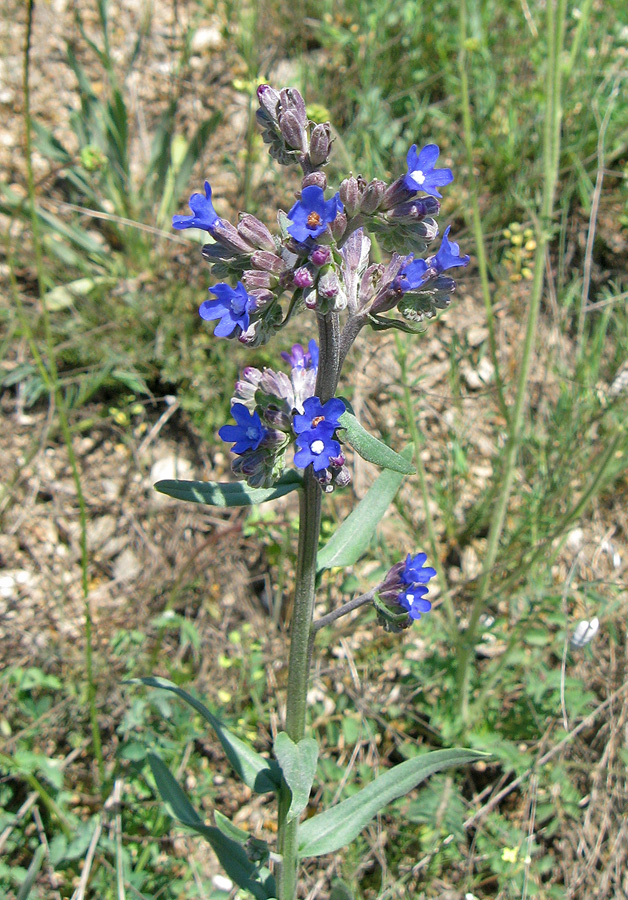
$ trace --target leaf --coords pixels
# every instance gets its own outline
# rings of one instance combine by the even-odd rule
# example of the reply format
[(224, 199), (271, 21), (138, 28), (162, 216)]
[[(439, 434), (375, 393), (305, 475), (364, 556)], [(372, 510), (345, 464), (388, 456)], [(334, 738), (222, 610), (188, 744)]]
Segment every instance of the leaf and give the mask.
[(177, 819), (204, 837), (212, 847), (227, 875), (242, 888), (249, 891), (259, 900), (267, 900), (275, 895), (275, 886), (273, 877), (268, 875), (263, 883), (259, 880), (257, 867), (248, 858), (242, 846), (215, 827), (205, 825), (167, 767), (157, 755), (150, 753), (148, 757), (149, 764), (162, 799), (170, 808)]
[(307, 806), (315, 774), (318, 755), (318, 744), (313, 738), (304, 738), (296, 744), (292, 741), (286, 732), (279, 732), (276, 737), (274, 743), (274, 754), (279, 763), (284, 778), (292, 794), (291, 802), (286, 821), (291, 821), (299, 816)]
[(354, 415), (347, 411), (341, 415), (339, 420), (342, 427), (345, 431), (344, 439), (362, 458), (379, 466), (405, 474), (412, 474), (416, 469), (411, 461), (394, 451), (385, 444), (366, 431)]
[(299, 855), (303, 857), (318, 856), (333, 852), (349, 844), (384, 806), (409, 792), (433, 773), (455, 765), (459, 765), (485, 758), (487, 754), (467, 749), (451, 749), (431, 752), (404, 762), (390, 769), (354, 795), (302, 824), (299, 831)]
[(347, 885), (339, 879), (337, 879), (332, 882), (330, 895), (329, 896), (329, 900), (354, 900), (353, 894)]
[[(335, 566), (342, 567), (353, 565), (367, 549), (377, 526), (401, 485), (404, 476), (397, 471), (386, 470), (378, 478), (358, 505), (343, 522), (326, 545), (318, 553), (317, 562), (318, 572)], [(401, 454), (407, 459), (411, 459), (413, 451), (412, 447), (408, 447)]]
[(159, 688), (175, 693), (196, 710), (213, 728), (233, 768), (247, 786), (257, 793), (266, 793), (278, 790), (280, 783), (280, 774), (276, 763), (260, 755), (251, 747), (230, 732), (218, 717), (213, 714), (205, 705), (190, 694), (165, 679), (157, 677), (146, 677), (132, 680), (126, 683), (142, 683), (148, 686)]
[(276, 499), (300, 488), (303, 482), (301, 477), (296, 471), (287, 471), (271, 488), (251, 488), (243, 482), (223, 483), (179, 480), (163, 480), (156, 483), (153, 487), (158, 491), (178, 499), (221, 507), (249, 506)]

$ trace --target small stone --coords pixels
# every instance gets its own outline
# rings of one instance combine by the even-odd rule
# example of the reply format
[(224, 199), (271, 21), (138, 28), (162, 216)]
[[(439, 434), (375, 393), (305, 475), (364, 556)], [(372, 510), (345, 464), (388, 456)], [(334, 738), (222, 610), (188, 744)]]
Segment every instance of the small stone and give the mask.
[(219, 48), (222, 44), (222, 36), (220, 30), (215, 27), (202, 27), (197, 30), (194, 35), (191, 42), (191, 49), (194, 54), (199, 54), (206, 50)]
[(116, 581), (124, 581), (129, 582), (135, 580), (140, 573), (142, 568), (141, 563), (131, 548), (126, 548), (117, 559), (114, 566), (113, 574)]

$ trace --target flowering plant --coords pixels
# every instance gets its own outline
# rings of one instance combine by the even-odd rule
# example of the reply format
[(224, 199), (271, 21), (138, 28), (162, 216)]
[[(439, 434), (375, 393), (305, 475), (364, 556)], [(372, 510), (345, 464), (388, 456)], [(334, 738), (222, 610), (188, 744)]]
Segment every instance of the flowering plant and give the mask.
[[(308, 675), (316, 633), (358, 607), (372, 603), (382, 626), (393, 633), (408, 627), (431, 609), (427, 585), (436, 572), (422, 552), (394, 565), (382, 583), (321, 618), (315, 620), (315, 583), (325, 568), (352, 565), (366, 549), (378, 523), (406, 475), (415, 471), (408, 453), (399, 454), (368, 433), (353, 415), (347, 401), (336, 396), (343, 363), (363, 327), (418, 332), (422, 322), (448, 306), (456, 286), (448, 271), (469, 264), (446, 229), (436, 253), (427, 249), (438, 236), (439, 189), (454, 180), (449, 168), (437, 168), (438, 146), (410, 147), (406, 172), (391, 183), (349, 175), (328, 199), (325, 167), (332, 147), (330, 124), (310, 122), (299, 91), (259, 86), (257, 117), (271, 155), (280, 165), (300, 165), (303, 175), (300, 195), (288, 213), (279, 210), (276, 236), (253, 215), (242, 214), (236, 227), (215, 213), (210, 185), (190, 199), (191, 216), (174, 216), (174, 228), (201, 228), (211, 236), (202, 253), (218, 280), (200, 307), (201, 318), (217, 322), (213, 334), (253, 348), (265, 343), (300, 313), (317, 325), (318, 338), (280, 354), (291, 372), (246, 367), (235, 386), (231, 410), (235, 424), (225, 424), (218, 433), (231, 446), (236, 483), (162, 481), (155, 488), (178, 499), (223, 506), (249, 505), (268, 501), (293, 491), (300, 493), (299, 543), (294, 608), (291, 624), (285, 730), (275, 734), (272, 760), (258, 753), (226, 728), (218, 716), (193, 696), (163, 679), (145, 678), (144, 683), (175, 692), (201, 714), (215, 732), (237, 774), (255, 792), (276, 794), (278, 802), (278, 838), (274, 849), (215, 812), (213, 826), (206, 825), (162, 761), (153, 753), (148, 758), (159, 790), (178, 819), (208, 840), (232, 881), (260, 900), (292, 900), (296, 896), (299, 860), (336, 851), (350, 842), (385, 805), (410, 791), (433, 772), (482, 757), (474, 750), (439, 750), (408, 760), (389, 770), (349, 797), (301, 823), (315, 775), (319, 747), (306, 733)], [(319, 550), (322, 496), (350, 483), (344, 445), (386, 470), (325, 546)], [(371, 262), (371, 233), (391, 255), (387, 264)], [(293, 468), (286, 468), (291, 447)]]

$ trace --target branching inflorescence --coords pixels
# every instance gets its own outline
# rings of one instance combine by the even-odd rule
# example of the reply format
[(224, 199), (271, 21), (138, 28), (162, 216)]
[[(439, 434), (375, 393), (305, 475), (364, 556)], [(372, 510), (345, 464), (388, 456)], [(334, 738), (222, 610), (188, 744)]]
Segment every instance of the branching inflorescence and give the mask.
[[(419, 756), (378, 777), (354, 796), (299, 824), (313, 784), (318, 749), (314, 740), (306, 736), (307, 688), (313, 645), (317, 631), (364, 605), (373, 604), (380, 624), (393, 633), (408, 627), (431, 609), (427, 585), (436, 572), (422, 552), (394, 565), (380, 585), (313, 621), (316, 583), (323, 569), (353, 564), (367, 548), (376, 526), (405, 476), (415, 471), (408, 455), (396, 453), (360, 426), (346, 401), (336, 395), (342, 366), (358, 334), (367, 325), (376, 331), (396, 329), (415, 334), (424, 322), (449, 305), (455, 286), (450, 270), (469, 264), (445, 229), (439, 246), (428, 250), (438, 236), (439, 190), (453, 180), (451, 169), (437, 167), (439, 148), (433, 144), (407, 151), (407, 171), (391, 183), (349, 175), (331, 195), (324, 170), (332, 148), (331, 125), (310, 122), (299, 91), (259, 86), (257, 118), (271, 155), (281, 165), (300, 165), (303, 175), (301, 190), (289, 212), (279, 210), (276, 236), (254, 215), (241, 214), (236, 227), (215, 211), (210, 184), (190, 199), (191, 216), (174, 216), (175, 229), (200, 228), (212, 238), (202, 249), (216, 279), (199, 311), (202, 319), (215, 322), (214, 334), (252, 348), (262, 345), (301, 313), (317, 324), (318, 338), (280, 353), (289, 372), (246, 366), (235, 386), (231, 410), (234, 422), (219, 429), (220, 438), (232, 444), (233, 471), (241, 483), (161, 482), (156, 488), (179, 498), (222, 505), (248, 505), (274, 499), (295, 489), (300, 492), (299, 542), (287, 681), (285, 729), (274, 737), (272, 764), (230, 733), (216, 717), (174, 685), (157, 684), (182, 696), (214, 727), (236, 771), (254, 791), (276, 791), (278, 799), (277, 852), (256, 843), (219, 814), (213, 829), (194, 817), (162, 761), (151, 755), (152, 772), (164, 797), (184, 812), (182, 820), (208, 839), (234, 882), (262, 900), (295, 900), (299, 859), (333, 852), (356, 836), (377, 811), (441, 768), (474, 760), (481, 754), (467, 750), (441, 750)], [(321, 496), (349, 484), (350, 475), (343, 448), (348, 443), (363, 457), (388, 469), (320, 552)], [(391, 256), (386, 264), (371, 261), (371, 234)], [(286, 469), (290, 454), (303, 475)]]

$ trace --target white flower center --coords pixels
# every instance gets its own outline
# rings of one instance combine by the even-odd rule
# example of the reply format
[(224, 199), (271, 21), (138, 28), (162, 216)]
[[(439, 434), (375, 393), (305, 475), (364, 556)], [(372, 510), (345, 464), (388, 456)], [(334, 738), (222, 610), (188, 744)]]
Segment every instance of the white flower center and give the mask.
[(406, 599), (411, 603), (413, 602), (415, 594), (406, 593)]
[(325, 446), (323, 440), (315, 440), (310, 444), (310, 449), (313, 454), (318, 455), (323, 452)]
[(249, 426), (246, 431), (246, 434), (247, 438), (252, 439), (256, 439), (258, 435), (258, 431), (256, 427), (254, 426)]
[(409, 174), (413, 180), (421, 186), (424, 182), (426, 177), (422, 170), (416, 170)]

